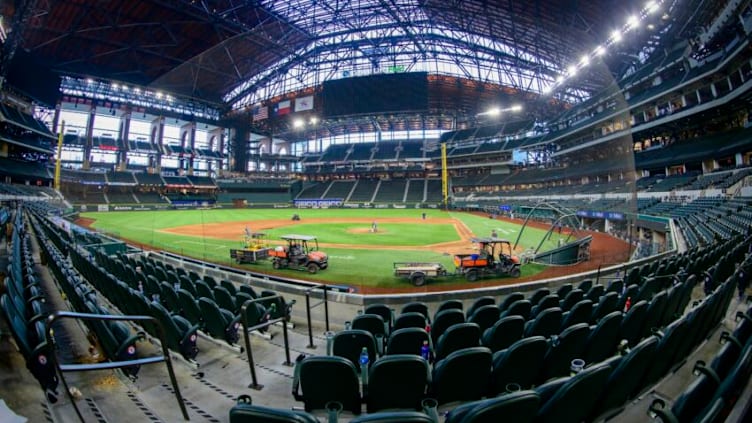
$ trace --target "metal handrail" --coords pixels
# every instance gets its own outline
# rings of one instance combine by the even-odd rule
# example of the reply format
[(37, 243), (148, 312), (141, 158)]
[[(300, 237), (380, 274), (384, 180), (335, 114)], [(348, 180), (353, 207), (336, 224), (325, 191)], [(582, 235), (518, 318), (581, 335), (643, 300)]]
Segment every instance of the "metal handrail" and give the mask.
[(59, 375), (70, 400), (81, 422), (85, 422), (64, 376), (66, 372), (112, 369), (162, 362), (166, 363), (171, 383), (182, 414), (185, 420), (190, 420), (179, 389), (167, 346), (164, 329), (160, 321), (154, 317), (137, 315), (131, 316), (106, 315), (63, 311), (56, 311), (47, 318), (47, 326), (45, 333), (47, 344), (52, 346), (54, 340), (51, 333), (53, 323), (62, 318), (70, 318), (86, 320), (129, 321), (152, 321), (157, 328), (160, 342), (162, 346), (162, 357), (155, 356), (131, 360), (81, 364), (60, 364), (54, 352), (50, 355), (56, 370)]
[[(312, 324), (311, 313), (311, 309), (320, 306), (323, 302), (324, 308), (326, 332), (330, 332), (328, 306), (328, 291), (332, 288), (325, 284), (321, 284), (309, 288), (305, 291), (306, 305), (306, 311), (308, 330), (309, 344), (306, 348), (315, 349), (316, 347), (313, 342)], [(310, 304), (310, 294), (315, 289), (323, 289), (323, 298), (321, 302), (313, 305)]]
[(288, 331), (286, 323), (289, 314), (289, 310), (285, 310), (284, 316), (250, 326), (248, 321), (247, 308), (251, 305), (263, 301), (267, 301), (272, 299), (283, 298), (281, 295), (273, 295), (275, 296), (262, 297), (245, 301), (241, 308), (241, 321), (244, 329), (245, 345), (252, 381), (248, 387), (257, 390), (261, 390), (264, 386), (259, 384), (257, 378), (255, 370), (255, 366), (250, 343), (250, 332), (256, 330), (268, 327), (279, 322), (282, 322), (284, 345), (286, 360), (283, 364), (288, 366), (292, 366), (290, 355), (288, 336)]

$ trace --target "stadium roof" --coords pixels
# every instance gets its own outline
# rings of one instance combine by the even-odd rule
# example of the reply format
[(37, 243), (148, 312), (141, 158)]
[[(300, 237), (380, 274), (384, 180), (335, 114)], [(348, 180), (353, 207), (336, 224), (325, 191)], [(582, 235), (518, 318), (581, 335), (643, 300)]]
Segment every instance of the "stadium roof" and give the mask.
[[(60, 73), (111, 79), (239, 107), (289, 91), (317, 85), (328, 79), (378, 72), (427, 71), (503, 84), (527, 91), (542, 92), (579, 59), (608, 38), (613, 29), (622, 27), (627, 16), (641, 11), (646, 0), (349, 0), (331, 1), (309, 0), (146, 0), (138, 1), (28, 0), (28, 9), (15, 11), (26, 15), (19, 45)], [(570, 99), (581, 99), (610, 82), (620, 59), (609, 59), (612, 71), (594, 65), (560, 91)], [(621, 50), (639, 50), (644, 40), (620, 43)], [(672, 4), (683, 0), (663, 1)]]

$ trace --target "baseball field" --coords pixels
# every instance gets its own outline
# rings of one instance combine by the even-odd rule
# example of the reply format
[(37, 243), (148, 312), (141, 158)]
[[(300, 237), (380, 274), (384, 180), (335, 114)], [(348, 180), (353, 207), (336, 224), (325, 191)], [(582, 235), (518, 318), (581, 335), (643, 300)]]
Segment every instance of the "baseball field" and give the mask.
[[(418, 289), (410, 285), (408, 281), (394, 276), (393, 262), (441, 262), (451, 273), (454, 269), (452, 261), (454, 253), (470, 253), (474, 251), (473, 237), (488, 237), (495, 231), (499, 238), (507, 238), (514, 244), (521, 227), (520, 222), (489, 218), (488, 216), (469, 213), (419, 209), (207, 209), (209, 210), (119, 211), (82, 213), (78, 223), (146, 248), (168, 251), (212, 262), (230, 265), (250, 270), (296, 278), (351, 286), (360, 292), (409, 291)], [(280, 236), (291, 234), (317, 236), (320, 249), (329, 255), (329, 267), (315, 274), (289, 269), (273, 269), (271, 261), (264, 260), (254, 264), (237, 265), (229, 256), (230, 249), (242, 247), (245, 231), (265, 233), (271, 247), (284, 244)], [(521, 278), (484, 279), (472, 285), (479, 286), (535, 279), (547, 267), (533, 263), (522, 265)], [(546, 235), (545, 226), (525, 228), (515, 254), (536, 248)], [(458, 285), (468, 287), (463, 278), (450, 276), (430, 280), (421, 290), (449, 289)], [(553, 233), (542, 245), (540, 252), (556, 247), (563, 234)], [(295, 213), (301, 218), (297, 222), (291, 219)]]

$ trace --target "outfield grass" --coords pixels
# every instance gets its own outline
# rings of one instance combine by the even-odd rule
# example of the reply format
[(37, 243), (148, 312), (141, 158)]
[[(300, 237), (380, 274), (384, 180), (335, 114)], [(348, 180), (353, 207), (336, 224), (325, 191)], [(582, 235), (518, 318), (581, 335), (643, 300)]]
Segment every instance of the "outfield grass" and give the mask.
[[(477, 236), (489, 236), (492, 230), (514, 243), (519, 230), (519, 225), (466, 213), (416, 209), (376, 209), (364, 210), (342, 209), (218, 209), (214, 210), (184, 210), (82, 213), (81, 217), (95, 220), (93, 227), (121, 238), (152, 247), (213, 262), (234, 265), (229, 258), (229, 249), (241, 247), (242, 233), (238, 234), (237, 240), (211, 239), (211, 232), (194, 237), (156, 231), (179, 226), (226, 222), (246, 222), (252, 229), (254, 220), (268, 220), (289, 219), (294, 212), (301, 216), (301, 223), (267, 231), (271, 240), (277, 239), (279, 235), (294, 233), (316, 235), (323, 244), (379, 245), (383, 249), (326, 248), (330, 261), (329, 268), (314, 275), (292, 270), (274, 271), (268, 261), (242, 266), (250, 270), (287, 275), (292, 277), (357, 286), (374, 286), (383, 287), (398, 286), (407, 283), (393, 276), (393, 263), (397, 261), (440, 262), (453, 272), (452, 256), (455, 251), (393, 250), (389, 246), (402, 247), (417, 246), (461, 240), (453, 226), (448, 224), (430, 224), (433, 217), (442, 218), (452, 217), (461, 221)], [(380, 233), (352, 233), (367, 228), (368, 224), (336, 221), (339, 219), (356, 219), (377, 220), (385, 218), (415, 218), (417, 223), (379, 223)], [(527, 227), (518, 244), (524, 249), (536, 248), (547, 232)], [(522, 267), (522, 276), (534, 275), (546, 267), (529, 263)], [(541, 252), (556, 247), (559, 235), (554, 233), (541, 248)], [(429, 282), (433, 284), (456, 283), (458, 279), (449, 277)], [(305, 219), (325, 219), (332, 223), (308, 224)], [(427, 225), (420, 222), (423, 211), (428, 214)]]

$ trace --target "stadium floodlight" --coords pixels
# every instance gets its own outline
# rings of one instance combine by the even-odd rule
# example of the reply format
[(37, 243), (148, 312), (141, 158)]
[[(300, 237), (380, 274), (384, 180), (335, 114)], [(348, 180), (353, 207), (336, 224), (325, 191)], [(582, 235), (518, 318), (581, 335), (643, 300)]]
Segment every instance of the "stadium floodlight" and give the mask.
[(139, 87), (135, 87), (134, 90), (135, 93), (139, 94), (141, 93), (141, 89)]
[(628, 18), (627, 23), (627, 29), (630, 29), (635, 28), (639, 26), (639, 18), (637, 15), (633, 15)]
[(559, 84), (563, 83), (565, 78), (563, 77), (565, 76), (561, 75), (556, 78), (556, 83)]
[(574, 65), (572, 65), (568, 67), (567, 72), (569, 76), (574, 76), (577, 72), (578, 68)]
[(616, 30), (612, 32), (611, 37), (612, 42), (616, 43), (620, 41), (622, 37), (622, 35), (620, 31)]
[(95, 81), (91, 78), (87, 78), (86, 81), (87, 84), (93, 84), (94, 82)]
[(155, 95), (156, 95), (156, 98), (161, 99), (162, 99), (163, 95), (163, 93), (158, 91)]
[(585, 55), (581, 58), (580, 62), (580, 66), (587, 66), (589, 63), (590, 59), (589, 55)]
[(120, 88), (118, 84), (116, 83), (112, 83), (111, 86), (112, 89), (116, 91)]
[(300, 128), (304, 126), (304, 122), (302, 119), (298, 118), (294, 120), (293, 121), (293, 127), (296, 128)]
[(549, 85), (542, 88), (542, 93), (544, 94), (548, 94), (552, 91), (553, 87), (554, 86)]
[(312, 116), (310, 119), (310, 123), (313, 125), (317, 124), (318, 122), (318, 118), (316, 116)]
[(596, 56), (601, 56), (605, 54), (605, 49), (603, 46), (600, 46), (596, 47), (593, 53)]
[(508, 110), (515, 111), (521, 111), (523, 107), (519, 104), (515, 104)]
[(650, 1), (646, 4), (645, 8), (645, 12), (649, 14), (656, 12), (659, 8), (659, 4), (655, 1)]

